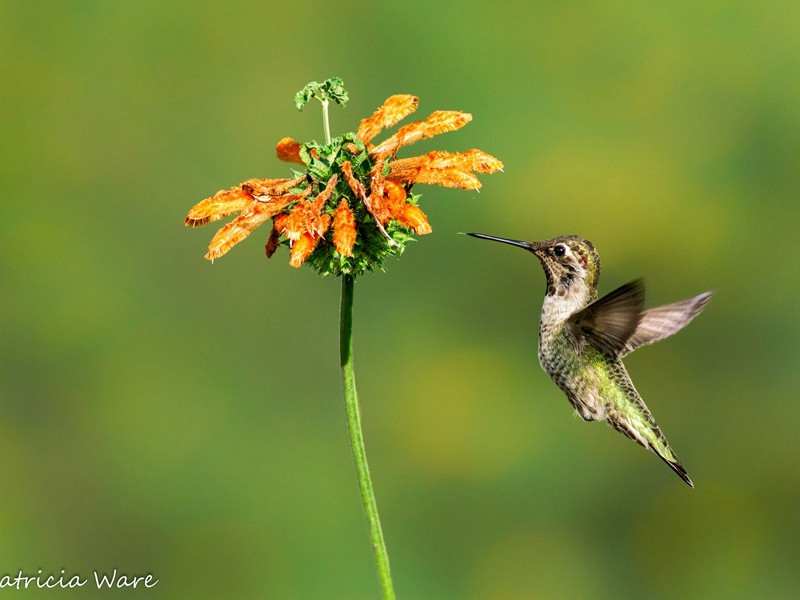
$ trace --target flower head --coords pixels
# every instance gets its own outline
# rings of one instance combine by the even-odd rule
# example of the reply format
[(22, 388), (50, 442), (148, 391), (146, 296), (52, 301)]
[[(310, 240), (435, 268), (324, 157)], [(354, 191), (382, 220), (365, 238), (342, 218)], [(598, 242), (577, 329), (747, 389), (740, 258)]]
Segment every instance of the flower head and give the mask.
[[(306, 262), (323, 274), (355, 274), (381, 267), (387, 256), (400, 254), (414, 234), (421, 235), (433, 231), (426, 216), (418, 206), (419, 196), (411, 193), (414, 184), (429, 184), (461, 189), (478, 189), (481, 185), (475, 174), (493, 173), (503, 168), (499, 160), (479, 150), (453, 153), (438, 151), (408, 158), (396, 158), (400, 149), (417, 141), (461, 128), (471, 120), (471, 114), (458, 111), (435, 111), (426, 119), (400, 127), (395, 134), (374, 146), (371, 141), (384, 129), (391, 127), (416, 110), (419, 100), (415, 96), (402, 94), (389, 97), (371, 116), (361, 121), (356, 133), (347, 133), (324, 144), (313, 141), (302, 145), (288, 136), (277, 143), (276, 152), (278, 159), (302, 165), (291, 179), (252, 179), (230, 189), (221, 191), (195, 205), (185, 218), (185, 225), (197, 227), (239, 212), (235, 218), (215, 234), (205, 257), (212, 260), (223, 255), (265, 221), (272, 218), (272, 229), (265, 247), (267, 257), (271, 257), (282, 244), (290, 247), (290, 264), (297, 268)], [(321, 84), (313, 82), (295, 96), (299, 108), (316, 93), (326, 94), (322, 100), (326, 110), (329, 98), (342, 104), (347, 101), (347, 93), (336, 78)]]

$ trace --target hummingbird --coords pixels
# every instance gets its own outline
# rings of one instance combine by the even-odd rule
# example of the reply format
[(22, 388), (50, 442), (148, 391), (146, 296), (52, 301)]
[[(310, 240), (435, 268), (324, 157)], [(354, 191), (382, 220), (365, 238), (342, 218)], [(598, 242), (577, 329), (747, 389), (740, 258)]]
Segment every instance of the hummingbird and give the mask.
[(604, 421), (613, 428), (657, 455), (689, 486), (695, 486), (634, 386), (621, 358), (638, 348), (664, 339), (686, 326), (708, 303), (713, 293), (709, 291), (683, 301), (644, 310), (644, 279), (633, 280), (597, 300), (600, 271), (599, 255), (590, 241), (579, 236), (570, 235), (534, 242), (503, 238), (477, 233), (467, 233), (474, 237), (508, 244), (526, 249), (537, 257), (546, 273), (546, 290), (539, 325), (538, 357), (542, 368), (567, 397), (577, 413), (586, 421)]

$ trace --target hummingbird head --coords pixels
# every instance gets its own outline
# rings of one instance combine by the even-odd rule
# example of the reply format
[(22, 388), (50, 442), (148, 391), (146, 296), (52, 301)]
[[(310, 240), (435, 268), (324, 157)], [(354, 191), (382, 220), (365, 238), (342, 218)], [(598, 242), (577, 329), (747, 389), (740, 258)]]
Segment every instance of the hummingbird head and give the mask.
[(505, 243), (523, 248), (534, 254), (542, 264), (547, 280), (547, 296), (585, 297), (587, 302), (596, 298), (600, 271), (600, 262), (598, 254), (590, 240), (574, 235), (563, 236), (536, 242), (529, 242), (497, 237), (476, 233), (467, 234), (477, 238)]

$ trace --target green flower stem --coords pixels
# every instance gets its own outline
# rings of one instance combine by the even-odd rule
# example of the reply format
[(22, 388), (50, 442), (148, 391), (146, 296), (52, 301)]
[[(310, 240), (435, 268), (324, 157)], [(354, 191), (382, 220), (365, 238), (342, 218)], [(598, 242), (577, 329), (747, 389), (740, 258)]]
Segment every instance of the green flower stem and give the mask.
[(328, 109), (329, 105), (329, 100), (326, 99), (321, 101), (323, 109), (323, 120), (325, 141), (326, 145), (331, 145), (331, 139), (329, 119), (329, 113)]
[(394, 600), (395, 596), (391, 579), (389, 561), (378, 513), (365, 451), (359, 407), (354, 377), (352, 343), (352, 316), (354, 276), (345, 274), (342, 278), (342, 286), (340, 320), (340, 356), (346, 413), (351, 444), (356, 466), (357, 476), (365, 512), (368, 521), (373, 549), (384, 600)]

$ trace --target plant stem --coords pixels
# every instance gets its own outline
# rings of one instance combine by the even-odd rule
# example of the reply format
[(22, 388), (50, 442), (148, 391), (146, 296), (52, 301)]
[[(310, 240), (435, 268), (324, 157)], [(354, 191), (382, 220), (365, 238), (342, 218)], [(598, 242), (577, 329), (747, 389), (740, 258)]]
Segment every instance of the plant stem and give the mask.
[(329, 105), (329, 100), (326, 99), (321, 101), (323, 109), (323, 117), (324, 133), (327, 146), (331, 143), (331, 139), (329, 119), (328, 109)]
[(352, 451), (354, 456), (361, 496), (370, 531), (370, 535), (384, 600), (394, 600), (395, 596), (390, 573), (389, 561), (380, 522), (365, 451), (359, 407), (354, 377), (352, 343), (352, 316), (354, 275), (343, 275), (342, 282), (340, 321), (340, 357), (345, 404)]

